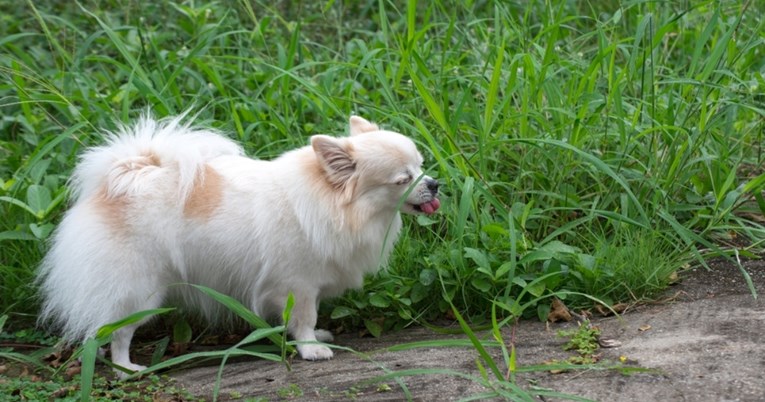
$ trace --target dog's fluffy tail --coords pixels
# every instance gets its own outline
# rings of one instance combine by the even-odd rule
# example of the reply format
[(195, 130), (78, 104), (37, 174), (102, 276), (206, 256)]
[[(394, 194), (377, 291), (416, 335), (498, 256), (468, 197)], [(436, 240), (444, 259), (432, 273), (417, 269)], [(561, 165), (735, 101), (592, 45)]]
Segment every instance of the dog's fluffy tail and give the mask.
[(182, 123), (186, 114), (163, 120), (156, 120), (147, 115), (142, 116), (135, 125), (122, 126), (115, 132), (108, 134), (106, 145), (92, 148), (83, 154), (72, 176), (70, 185), (75, 201), (92, 196), (103, 190), (107, 199), (140, 192), (143, 185), (149, 184), (152, 180), (144, 180), (157, 168), (170, 166), (178, 171), (178, 201), (185, 200), (193, 187), (195, 179), (203, 173), (203, 166), (208, 160), (221, 155), (239, 155), (243, 152), (237, 144), (212, 130), (192, 128), (189, 124)]
[[(158, 185), (177, 185), (178, 199), (181, 203), (186, 199), (198, 177), (203, 177), (205, 163), (218, 156), (243, 153), (238, 145), (211, 130), (195, 129), (181, 123), (183, 116), (159, 121), (144, 115), (134, 126), (126, 126), (109, 135), (105, 145), (89, 149), (84, 153), (75, 169), (71, 182), (75, 203), (67, 213), (52, 237), (51, 247), (38, 271), (37, 282), (42, 298), (40, 321), (61, 330), (64, 341), (71, 343), (93, 336), (99, 327), (133, 312), (146, 309), (160, 304), (164, 290), (157, 287), (155, 266), (163, 262), (151, 260), (152, 254), (142, 254), (139, 246), (110, 235), (103, 227), (103, 223), (84, 205), (95, 196), (113, 199), (155, 191)], [(178, 177), (164, 183), (156, 182), (155, 178)]]

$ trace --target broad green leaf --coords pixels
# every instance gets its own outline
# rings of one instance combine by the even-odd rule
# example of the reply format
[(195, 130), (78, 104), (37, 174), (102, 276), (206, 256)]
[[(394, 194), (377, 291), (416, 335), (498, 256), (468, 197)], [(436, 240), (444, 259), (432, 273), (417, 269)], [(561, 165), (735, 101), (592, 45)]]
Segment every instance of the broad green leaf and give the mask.
[(44, 217), (44, 212), (48, 207), (52, 200), (50, 192), (47, 188), (41, 185), (30, 185), (27, 190), (27, 204), (31, 210), (35, 211), (35, 215), (39, 218)]
[(357, 310), (345, 306), (339, 305), (341, 306), (336, 306), (333, 310), (331, 314), (331, 318), (333, 319), (337, 319), (357, 314)]
[(419, 278), (420, 283), (424, 286), (429, 286), (436, 280), (438, 276), (435, 270), (427, 268), (423, 269), (420, 273)]
[(381, 335), (382, 331), (382, 327), (376, 321), (372, 320), (364, 320), (364, 324), (367, 329), (370, 333), (372, 335), (377, 338)]
[(51, 232), (54, 228), (54, 224), (48, 223), (42, 225), (38, 225), (34, 223), (30, 223), (30, 230), (36, 238), (42, 240), (46, 239)]
[(376, 293), (370, 297), (369, 301), (371, 305), (382, 308), (386, 308), (391, 305), (390, 304), (390, 299), (386, 296), (380, 293)]
[(473, 286), (477, 289), (483, 292), (488, 292), (492, 287), (492, 283), (485, 277), (481, 277), (477, 276), (471, 279), (471, 281), (472, 286)]
[(190, 342), (192, 338), (192, 329), (187, 320), (182, 317), (176, 321), (173, 328), (173, 342), (178, 343), (184, 344)]
[(483, 251), (474, 248), (466, 247), (464, 249), (465, 253), (464, 256), (474, 261), (479, 267), (483, 268), (490, 269), (489, 261), (487, 257)]

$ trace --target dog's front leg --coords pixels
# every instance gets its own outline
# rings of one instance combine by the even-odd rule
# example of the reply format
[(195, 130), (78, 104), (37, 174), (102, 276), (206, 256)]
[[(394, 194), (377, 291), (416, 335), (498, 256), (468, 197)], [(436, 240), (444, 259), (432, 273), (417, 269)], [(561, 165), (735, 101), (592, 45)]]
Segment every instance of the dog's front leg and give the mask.
[(332, 358), (333, 354), (331, 349), (323, 345), (312, 343), (317, 341), (317, 335), (321, 336), (322, 340), (331, 340), (331, 334), (328, 338), (323, 330), (318, 335), (315, 329), (317, 318), (317, 298), (309, 296), (308, 297), (296, 295), (294, 305), (288, 327), (290, 333), (296, 341), (301, 342), (296, 346), (301, 357), (306, 360), (324, 360)]

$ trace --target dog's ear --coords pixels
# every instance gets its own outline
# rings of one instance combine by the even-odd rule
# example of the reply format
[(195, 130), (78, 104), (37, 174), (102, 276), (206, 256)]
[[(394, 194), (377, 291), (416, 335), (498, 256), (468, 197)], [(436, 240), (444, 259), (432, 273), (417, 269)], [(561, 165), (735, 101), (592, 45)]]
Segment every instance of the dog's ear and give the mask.
[(350, 135), (352, 136), (368, 132), (379, 131), (379, 127), (375, 124), (370, 122), (363, 118), (355, 115), (350, 117)]
[(351, 154), (353, 149), (351, 144), (329, 136), (321, 135), (316, 135), (311, 137), (311, 145), (330, 183), (337, 188), (345, 187), (345, 185), (352, 176), (356, 169), (356, 164)]

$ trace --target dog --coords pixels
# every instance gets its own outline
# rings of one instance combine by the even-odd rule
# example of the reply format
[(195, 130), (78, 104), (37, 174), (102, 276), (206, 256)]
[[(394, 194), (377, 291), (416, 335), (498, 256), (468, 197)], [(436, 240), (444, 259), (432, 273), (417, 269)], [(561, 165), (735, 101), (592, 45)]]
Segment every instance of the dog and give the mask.
[[(73, 202), (53, 235), (51, 246), (37, 275), (42, 301), (41, 320), (57, 327), (65, 342), (72, 344), (94, 336), (100, 327), (134, 313), (170, 304), (193, 308), (214, 323), (226, 315), (219, 305), (190, 286), (173, 286), (182, 283), (201, 284), (238, 299), (261, 317), (279, 317), (291, 291), (295, 302), (286, 330), (297, 343), (298, 354), (305, 360), (331, 359), (333, 350), (315, 341), (332, 341), (331, 332), (316, 329), (318, 303), (323, 299), (338, 296), (348, 289), (362, 287), (364, 275), (384, 266), (402, 226), (400, 214), (433, 214), (439, 209), (438, 182), (421, 171), (423, 159), (412, 140), (354, 115), (350, 119), (349, 137), (314, 135), (307, 146), (292, 150), (269, 162), (246, 157), (239, 145), (214, 130), (195, 128), (181, 117), (159, 120), (144, 116), (134, 126), (124, 126), (109, 135), (105, 145), (88, 149), (81, 157), (70, 180)], [(113, 363), (133, 372), (147, 368), (130, 361), (129, 350), (134, 331), (148, 319), (115, 330), (110, 344)]]

